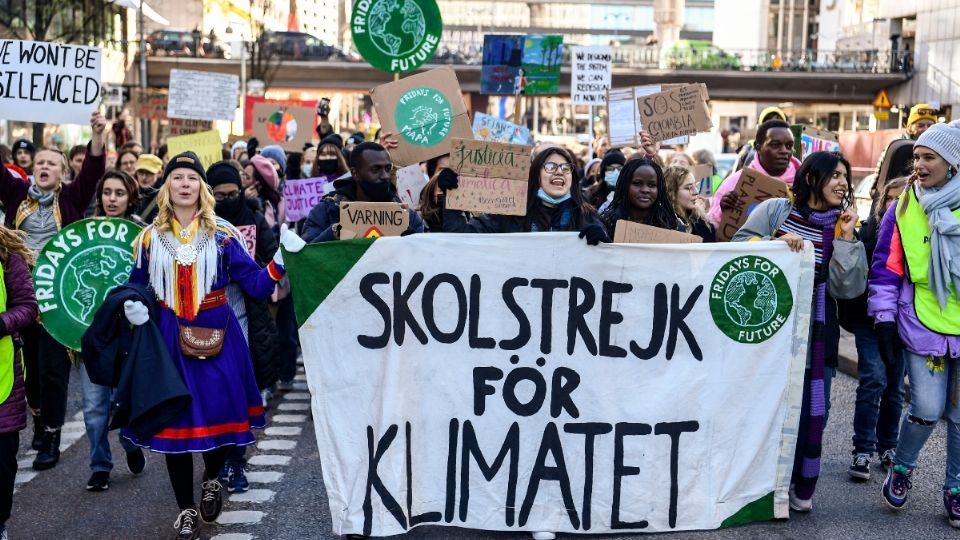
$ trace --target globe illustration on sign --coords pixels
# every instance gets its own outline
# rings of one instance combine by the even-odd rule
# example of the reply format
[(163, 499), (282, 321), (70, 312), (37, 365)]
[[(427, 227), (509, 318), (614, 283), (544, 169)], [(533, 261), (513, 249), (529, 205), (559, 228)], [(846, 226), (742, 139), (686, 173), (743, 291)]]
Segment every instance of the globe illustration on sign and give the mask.
[(269, 116), (266, 126), (268, 136), (275, 142), (287, 142), (292, 140), (296, 137), (298, 128), (297, 122), (292, 114), (286, 111), (281, 110), (275, 112)]
[(745, 271), (732, 278), (724, 292), (724, 308), (729, 318), (740, 325), (746, 327), (755, 327), (764, 325), (774, 318), (778, 305), (777, 291), (773, 282), (766, 274), (750, 271)]
[(369, 12), (369, 33), (372, 43), (383, 53), (392, 57), (404, 56), (414, 52), (420, 45), (426, 33), (426, 23), (424, 15), (420, 7), (412, 0), (374, 0)]
[(67, 313), (80, 324), (89, 325), (96, 309), (104, 300), (111, 289), (125, 283), (132, 267), (132, 260), (129, 252), (116, 247), (107, 245), (91, 248), (83, 251), (73, 258), (70, 265), (65, 268), (65, 274), (61, 282), (61, 294)]

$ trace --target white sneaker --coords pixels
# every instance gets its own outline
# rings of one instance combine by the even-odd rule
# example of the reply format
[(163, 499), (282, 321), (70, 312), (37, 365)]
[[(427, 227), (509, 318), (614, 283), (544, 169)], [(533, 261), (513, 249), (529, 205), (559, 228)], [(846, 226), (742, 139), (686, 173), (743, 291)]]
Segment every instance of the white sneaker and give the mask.
[(812, 511), (813, 507), (812, 503), (812, 499), (802, 499), (796, 496), (793, 486), (791, 486), (789, 490), (789, 505), (792, 510), (799, 512), (806, 513)]
[(552, 532), (540, 531), (531, 533), (534, 540), (555, 540), (556, 534)]

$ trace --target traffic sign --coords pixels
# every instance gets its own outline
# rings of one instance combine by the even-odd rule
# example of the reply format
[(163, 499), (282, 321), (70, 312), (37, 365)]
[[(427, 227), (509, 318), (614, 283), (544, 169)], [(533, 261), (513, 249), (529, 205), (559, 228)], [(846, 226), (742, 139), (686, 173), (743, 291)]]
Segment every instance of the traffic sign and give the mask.
[(892, 104), (889, 97), (888, 93), (885, 89), (881, 89), (878, 93), (873, 103), (873, 107), (884, 109), (888, 109), (892, 107)]
[(363, 58), (375, 68), (392, 73), (403, 73), (413, 71), (432, 58), (440, 42), (442, 31), (442, 18), (436, 0), (407, 0), (400, 2), (393, 0), (365, 0), (355, 2), (351, 19), (351, 30), (354, 44)]

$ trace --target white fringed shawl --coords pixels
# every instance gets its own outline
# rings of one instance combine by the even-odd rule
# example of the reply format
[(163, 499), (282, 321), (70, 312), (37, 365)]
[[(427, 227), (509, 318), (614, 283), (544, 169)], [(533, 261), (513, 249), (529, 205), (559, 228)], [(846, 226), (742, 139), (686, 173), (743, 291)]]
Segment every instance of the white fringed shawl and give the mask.
[[(176, 287), (176, 250), (181, 244), (171, 231), (160, 232), (151, 224), (143, 230), (137, 242), (138, 247), (143, 245), (143, 239), (149, 230), (151, 237), (149, 245), (148, 265), (149, 283), (153, 288), (158, 299), (176, 312), (178, 307)], [(198, 290), (194, 291), (194, 304), (190, 314), (176, 313), (182, 317), (191, 318), (199, 312), (200, 303), (206, 295), (210, 293), (216, 280), (220, 251), (219, 242), (216, 241), (216, 232), (209, 234), (200, 229), (191, 242), (197, 250), (197, 259), (194, 263), (195, 284)], [(142, 268), (144, 263), (143, 259), (144, 249), (138, 249), (136, 262), (137, 268)]]

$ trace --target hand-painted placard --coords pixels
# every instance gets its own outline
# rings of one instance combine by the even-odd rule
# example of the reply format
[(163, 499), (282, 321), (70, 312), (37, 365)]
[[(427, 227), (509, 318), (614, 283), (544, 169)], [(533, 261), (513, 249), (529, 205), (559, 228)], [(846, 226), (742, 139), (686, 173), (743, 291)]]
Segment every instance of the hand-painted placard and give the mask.
[(256, 258), (257, 236), (257, 226), (253, 224), (247, 225), (238, 225), (234, 227), (241, 233), (244, 240), (246, 249), (252, 258)]
[(666, 89), (661, 92), (655, 93), (638, 98), (638, 108), (644, 130), (648, 132), (655, 141), (665, 141), (676, 137), (708, 131), (713, 127), (702, 86), (695, 84)]
[(340, 206), (339, 239), (344, 240), (359, 238), (376, 238), (388, 236), (400, 236), (409, 229), (409, 213), (407, 207), (399, 203), (389, 202), (342, 202)]
[(519, 125), (481, 112), (475, 112), (473, 122), (473, 132), (476, 139), (485, 141), (518, 144), (531, 144), (530, 130), (524, 126)]
[(605, 105), (606, 97), (611, 85), (612, 73), (612, 49), (608, 46), (578, 46), (571, 49), (572, 70), (571, 77), (571, 88), (572, 100), (573, 104), (596, 105)]
[(524, 40), (522, 71), (519, 76), (524, 79), (523, 90), (524, 95), (551, 95), (559, 93), (559, 84), (563, 53), (563, 35), (527, 35)]
[(257, 138), (261, 145), (278, 144), (286, 151), (293, 152), (302, 152), (305, 144), (312, 141), (316, 124), (316, 107), (315, 103), (305, 106), (299, 106), (277, 105), (265, 102), (254, 105), (252, 128), (253, 136)]
[(220, 73), (179, 69), (170, 69), (167, 117), (200, 120), (233, 120), (238, 103), (239, 89), (239, 76)]
[(523, 216), (527, 211), (527, 197), (531, 150), (529, 146), (460, 139), (453, 139), (450, 154), (450, 168), (459, 174), (459, 185), (457, 189), (447, 191), (446, 196), (446, 207), (453, 209), (481, 213)]
[(414, 164), (397, 170), (396, 181), (398, 195), (403, 203), (407, 204), (409, 208), (418, 211), (421, 192), (428, 182), (419, 164)]
[(751, 212), (759, 203), (771, 198), (784, 198), (788, 196), (788, 186), (783, 182), (748, 167), (743, 169), (739, 180), (732, 193), (736, 193), (738, 197), (738, 204), (732, 209), (723, 212), (717, 231), (717, 241), (729, 241), (743, 225)]
[(284, 185), (283, 194), (287, 221), (293, 223), (305, 219), (322, 198), (333, 189), (333, 182), (338, 175), (332, 175), (305, 179), (287, 180)]
[(515, 85), (522, 66), (523, 57), (524, 35), (484, 35), (481, 74), (480, 94), (492, 95), (514, 95), (518, 93)]
[(375, 68), (392, 73), (403, 73), (415, 70), (432, 57), (440, 42), (442, 31), (441, 12), (435, 0), (359, 0), (354, 2), (350, 22), (353, 42), (361, 56)]
[(173, 156), (186, 151), (193, 151), (200, 159), (205, 170), (213, 164), (222, 159), (222, 144), (218, 130), (211, 130), (209, 131), (167, 138), (168, 155)]

